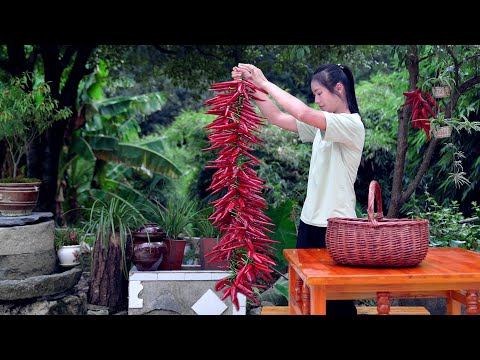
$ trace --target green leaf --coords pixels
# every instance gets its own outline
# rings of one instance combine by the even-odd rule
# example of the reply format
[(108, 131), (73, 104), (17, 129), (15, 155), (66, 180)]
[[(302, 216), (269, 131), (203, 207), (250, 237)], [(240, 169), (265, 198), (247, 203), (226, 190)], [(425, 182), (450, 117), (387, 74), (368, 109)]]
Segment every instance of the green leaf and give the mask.
[(282, 277), (280, 277), (276, 282), (274, 285), (275, 289), (281, 294), (288, 300), (289, 294), (288, 296), (289, 286), (289, 280)]
[(297, 233), (295, 224), (292, 218), (292, 214), (294, 203), (288, 199), (275, 208), (268, 209), (265, 213), (272, 221), (272, 223), (276, 224), (276, 227), (272, 229), (274, 233), (268, 235), (272, 239), (280, 242), (272, 245), (276, 248), (275, 254), (280, 265), (287, 266), (288, 264), (283, 255), (283, 249), (288, 248), (296, 248), (296, 241)]
[(164, 146), (163, 141), (162, 139), (157, 138), (151, 140), (140, 142), (138, 145), (142, 147), (144, 147), (150, 149), (154, 151), (159, 151), (164, 150)]
[(95, 102), (94, 105), (98, 108), (101, 115), (106, 116), (114, 116), (123, 115), (130, 116), (135, 113), (148, 114), (162, 109), (166, 102), (166, 98), (161, 92), (157, 92), (128, 97), (119, 97), (104, 99)]
[(296, 56), (297, 54), (297, 59), (301, 60), (301, 58), (302, 60), (305, 54), (305, 49), (302, 47), (300, 47), (297, 51)]
[(94, 83), (88, 88), (87, 93), (90, 98), (95, 99), (100, 99), (104, 96), (102, 88), (103, 88), (103, 83), (99, 83), (98, 82)]
[(94, 152), (102, 150), (110, 151), (114, 151), (118, 146), (118, 141), (116, 138), (108, 136), (90, 136), (92, 137), (88, 137), (88, 141), (91, 147)]
[(147, 201), (145, 194), (139, 191), (127, 184), (111, 179), (106, 179), (105, 182), (106, 186), (110, 186), (110, 184), (114, 185), (114, 187), (119, 188), (121, 188), (123, 192), (124, 192), (128, 195), (122, 197), (126, 198), (134, 198), (132, 199)]
[(74, 135), (73, 137), (72, 144), (72, 148), (73, 152), (74, 152), (83, 158), (88, 161), (95, 161), (95, 157), (92, 149), (90, 145), (84, 138), (80, 136)]
[(166, 176), (175, 178), (182, 173), (175, 164), (158, 152), (133, 144), (120, 143), (113, 149), (107, 149), (99, 151), (94, 148), (96, 157), (106, 161), (112, 161), (141, 169), (145, 169)]

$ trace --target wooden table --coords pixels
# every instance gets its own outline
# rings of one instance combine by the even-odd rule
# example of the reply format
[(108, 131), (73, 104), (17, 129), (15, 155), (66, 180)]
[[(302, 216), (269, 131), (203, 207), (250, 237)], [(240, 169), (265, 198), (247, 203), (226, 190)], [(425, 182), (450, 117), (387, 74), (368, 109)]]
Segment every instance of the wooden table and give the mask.
[(389, 314), (390, 308), (390, 298), (447, 298), (447, 314), (459, 315), (461, 311), (461, 303), (466, 304), (466, 314), (479, 314), (480, 264), (480, 253), (458, 248), (429, 248), (426, 258), (418, 266), (399, 268), (375, 268), (340, 265), (333, 261), (326, 249), (284, 249), (283, 253), (289, 265), (289, 308), (290, 314), (306, 315), (311, 314), (326, 314), (326, 300), (341, 299), (377, 299), (377, 310), (379, 314)]

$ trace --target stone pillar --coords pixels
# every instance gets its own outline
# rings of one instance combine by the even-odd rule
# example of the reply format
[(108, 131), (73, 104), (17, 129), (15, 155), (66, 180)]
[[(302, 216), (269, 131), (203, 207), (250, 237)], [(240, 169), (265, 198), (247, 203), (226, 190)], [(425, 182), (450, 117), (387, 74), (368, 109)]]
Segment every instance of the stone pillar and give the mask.
[(19, 280), (34, 276), (52, 274), (56, 268), (56, 254), (54, 246), (54, 220), (49, 220), (43, 222), (18, 226), (0, 227), (0, 280)]

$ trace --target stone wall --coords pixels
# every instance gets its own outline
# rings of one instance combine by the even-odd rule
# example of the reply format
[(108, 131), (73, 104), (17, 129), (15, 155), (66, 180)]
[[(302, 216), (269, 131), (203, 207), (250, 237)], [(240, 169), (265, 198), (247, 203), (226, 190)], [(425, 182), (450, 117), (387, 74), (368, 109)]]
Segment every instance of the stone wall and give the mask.
[(242, 294), (238, 294), (240, 309), (235, 309), (229, 297), (222, 301), (223, 291), (215, 291), (214, 287), (219, 280), (229, 275), (229, 272), (216, 270), (203, 270), (191, 271), (187, 270), (177, 271), (138, 271), (132, 270), (129, 277), (129, 298), (128, 315), (246, 315), (246, 297)]

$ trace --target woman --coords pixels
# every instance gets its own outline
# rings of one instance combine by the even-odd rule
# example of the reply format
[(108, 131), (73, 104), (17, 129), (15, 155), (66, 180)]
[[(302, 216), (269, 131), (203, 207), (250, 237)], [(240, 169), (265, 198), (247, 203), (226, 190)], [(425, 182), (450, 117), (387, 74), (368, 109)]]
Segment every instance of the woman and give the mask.
[[(264, 93), (257, 91), (254, 95), (264, 101), (256, 101), (257, 106), (270, 123), (298, 134), (301, 142), (313, 142), (306, 197), (301, 213), (296, 248), (325, 248), (325, 237), (328, 217), (356, 217), (355, 208), (356, 200), (354, 185), (364, 145), (365, 131), (359, 112), (355, 92), (352, 72), (347, 66), (339, 64), (323, 64), (314, 73), (311, 80), (311, 89), (315, 97), (315, 102), (321, 110), (313, 109), (297, 98), (267, 80), (262, 71), (253, 65), (240, 63), (231, 71), (234, 79), (244, 78), (264, 90), (279, 104), (283, 111)], [(357, 311), (352, 300), (332, 300), (327, 302), (327, 315), (355, 315)]]

